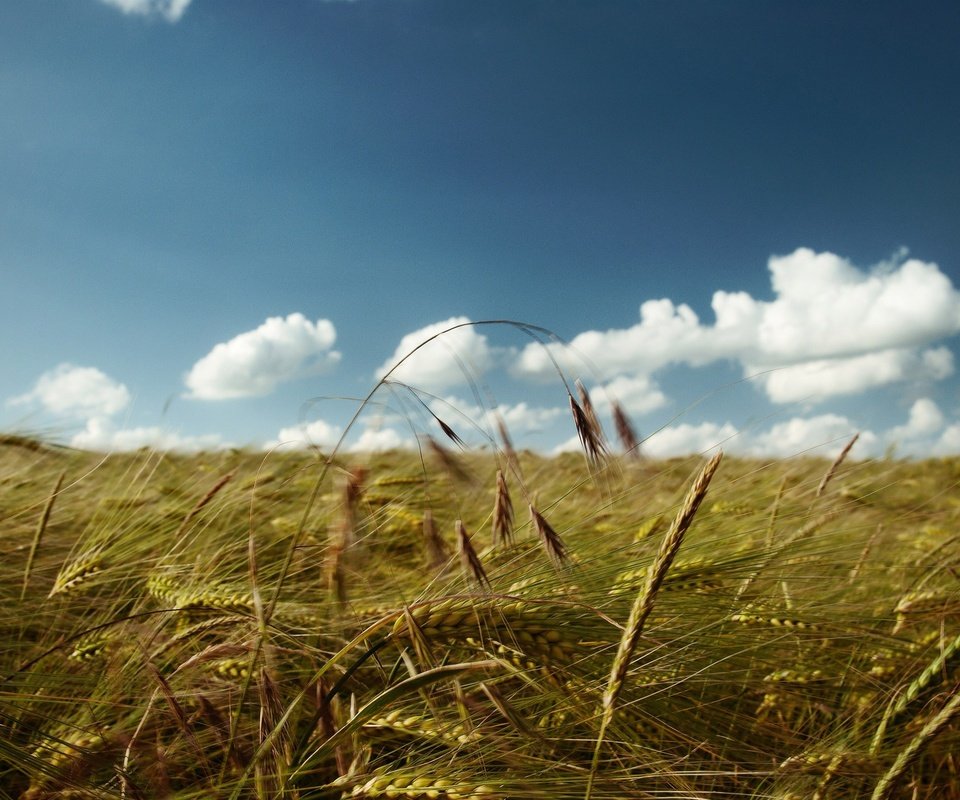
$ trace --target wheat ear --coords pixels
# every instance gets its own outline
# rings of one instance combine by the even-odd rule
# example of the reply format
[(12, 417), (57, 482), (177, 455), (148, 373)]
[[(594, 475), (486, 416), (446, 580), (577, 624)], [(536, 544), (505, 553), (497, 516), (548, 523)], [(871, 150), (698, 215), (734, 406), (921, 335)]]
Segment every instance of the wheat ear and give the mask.
[(946, 727), (960, 711), (960, 691), (955, 687), (950, 699), (938, 713), (928, 721), (921, 730), (898, 755), (894, 763), (878, 782), (872, 796), (872, 800), (887, 800), (891, 795), (898, 781), (915, 760), (919, 757), (924, 747)]
[(514, 510), (508, 488), (502, 470), (498, 469), (496, 475), (496, 491), (493, 514), (493, 538), (495, 546), (506, 546), (511, 543), (513, 536)]
[(830, 467), (824, 475), (816, 491), (816, 497), (820, 497), (828, 483), (837, 471), (860, 436), (859, 432), (852, 437), (841, 451)]
[(462, 567), (466, 575), (474, 580), (481, 588), (491, 585), (481, 562), (471, 542), (468, 534), (461, 520), (457, 519), (455, 524)]
[(616, 432), (624, 451), (625, 455), (635, 458), (641, 457), (640, 442), (635, 429), (630, 419), (618, 401), (613, 401), (611, 405), (611, 412)]
[(703, 468), (689, 489), (682, 506), (666, 536), (663, 540), (644, 587), (634, 601), (623, 633), (602, 700), (601, 722), (584, 800), (589, 800), (599, 763), (600, 754), (606, 731), (613, 719), (618, 697), (622, 689), (629, 665), (660, 588), (700, 505), (722, 458), (722, 452), (717, 452)]

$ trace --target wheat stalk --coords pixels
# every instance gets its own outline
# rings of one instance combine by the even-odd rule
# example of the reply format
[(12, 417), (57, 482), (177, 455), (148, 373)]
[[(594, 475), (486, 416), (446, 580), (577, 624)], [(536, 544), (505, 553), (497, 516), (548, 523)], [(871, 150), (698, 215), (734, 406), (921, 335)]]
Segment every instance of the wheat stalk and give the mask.
[(593, 784), (599, 764), (599, 758), (606, 731), (613, 719), (617, 700), (623, 687), (629, 665), (660, 588), (700, 505), (705, 496), (711, 480), (722, 458), (722, 452), (718, 451), (703, 468), (691, 486), (681, 507), (669, 531), (662, 541), (644, 589), (638, 594), (632, 606), (612, 667), (602, 701), (601, 722), (584, 800), (589, 800)]

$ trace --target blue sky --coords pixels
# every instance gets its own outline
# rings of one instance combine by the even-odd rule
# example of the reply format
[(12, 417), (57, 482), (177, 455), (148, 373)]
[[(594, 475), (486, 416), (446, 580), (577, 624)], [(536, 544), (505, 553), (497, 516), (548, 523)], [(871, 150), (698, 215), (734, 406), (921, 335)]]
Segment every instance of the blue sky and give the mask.
[(519, 445), (550, 451), (570, 445), (566, 395), (547, 354), (589, 387), (603, 415), (615, 399), (627, 408), (653, 455), (704, 450), (716, 444), (747, 454), (833, 453), (859, 429), (859, 455), (960, 453), (960, 399), (955, 361), (960, 327), (960, 6), (952, 2), (643, 2), (376, 0), (5, 0), (0, 9), (0, 318), (0, 426), (7, 431), (36, 432), (90, 448), (255, 446), (309, 439), (329, 446), (357, 405), (331, 397), (363, 397), (395, 359), (433, 332), (468, 321), (508, 318), (546, 327), (575, 348), (543, 347), (509, 326), (463, 327), (422, 351), (395, 375), (423, 391), (385, 390), (356, 426), (351, 446), (381, 448), (436, 431), (422, 404), (482, 442), (489, 407), (498, 406)]

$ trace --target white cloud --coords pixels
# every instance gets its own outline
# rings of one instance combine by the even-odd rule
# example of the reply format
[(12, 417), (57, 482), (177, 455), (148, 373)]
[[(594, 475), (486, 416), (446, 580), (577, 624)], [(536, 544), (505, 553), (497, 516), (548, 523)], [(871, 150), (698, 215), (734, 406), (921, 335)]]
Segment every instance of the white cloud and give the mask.
[(326, 449), (334, 447), (340, 439), (342, 432), (341, 427), (328, 423), (323, 420), (316, 420), (303, 425), (283, 428), (279, 431), (276, 439), (266, 443), (263, 449), (272, 449), (279, 446), (297, 449), (304, 449), (315, 446)]
[[(607, 380), (620, 376), (644, 377), (672, 363), (699, 366), (726, 359), (739, 361), (748, 375), (763, 369), (800, 367), (804, 369), (760, 382), (773, 399), (831, 395), (837, 379), (853, 368), (858, 375), (845, 377), (844, 392), (856, 392), (877, 385), (921, 377), (940, 379), (953, 372), (952, 357), (945, 347), (919, 352), (919, 348), (960, 331), (960, 294), (936, 265), (912, 259), (898, 265), (889, 263), (865, 272), (837, 255), (800, 248), (789, 255), (771, 257), (768, 266), (775, 298), (771, 301), (758, 300), (743, 292), (715, 291), (712, 301), (715, 324), (702, 324), (691, 307), (667, 299), (649, 300), (640, 305), (640, 321), (629, 328), (580, 332), (568, 346), (531, 344), (524, 347), (512, 368), (516, 375), (547, 379), (555, 373), (551, 357), (571, 372), (591, 371)], [(876, 363), (854, 360), (876, 355)]]
[[(758, 376), (757, 380), (763, 384), (770, 399), (777, 403), (821, 400), (829, 396), (858, 394), (869, 389), (900, 381), (942, 380), (953, 373), (953, 355), (945, 346), (920, 352), (916, 349), (901, 349), (885, 350), (859, 356), (811, 361), (778, 369)], [(749, 365), (746, 370), (749, 374), (755, 370)]]
[(481, 408), (475, 404), (454, 396), (448, 396), (430, 403), (431, 410), (466, 440), (470, 439), (471, 430), (475, 430), (477, 426), (486, 434), (496, 434), (498, 419), (503, 421), (511, 435), (541, 431), (554, 423), (558, 419), (570, 414), (566, 407), (541, 407), (531, 406), (524, 401), (514, 404), (500, 404), (493, 408)]
[(37, 403), (49, 412), (76, 418), (112, 415), (124, 410), (130, 403), (130, 394), (126, 386), (109, 377), (97, 368), (76, 366), (68, 363), (64, 363), (41, 375), (31, 392), (10, 399), (8, 403), (12, 405), (27, 405)]
[[(390, 378), (424, 390), (439, 391), (467, 383), (470, 377), (475, 378), (481, 375), (494, 364), (495, 354), (486, 337), (478, 332), (467, 317), (460, 316), (432, 324), (405, 335), (401, 340), (392, 356), (375, 372), (378, 379), (385, 377), (391, 369)], [(396, 366), (405, 357), (403, 363)], [(432, 337), (437, 337), (425, 344)], [(421, 348), (413, 352), (421, 344)]]
[(632, 414), (643, 415), (666, 405), (668, 399), (654, 380), (645, 375), (635, 376), (620, 375), (602, 386), (591, 389), (591, 398), (595, 407), (600, 411), (609, 412), (613, 401), (619, 402), (624, 410)]
[(136, 450), (145, 447), (158, 450), (172, 450), (194, 452), (202, 450), (220, 449), (231, 446), (222, 440), (219, 435), (185, 436), (156, 427), (116, 428), (110, 421), (99, 417), (88, 419), (85, 429), (72, 437), (71, 442), (72, 447), (90, 450), (108, 452)]
[(170, 22), (175, 23), (183, 16), (192, 0), (100, 0), (105, 4), (118, 9), (126, 14), (149, 16), (158, 15)]
[(273, 391), (279, 383), (324, 372), (340, 361), (340, 353), (330, 350), (336, 339), (335, 327), (329, 320), (321, 319), (313, 324), (300, 313), (294, 313), (285, 317), (270, 317), (256, 329), (238, 335), (227, 342), (218, 344), (205, 356), (195, 363), (185, 378), (185, 383), (190, 390), (189, 397), (208, 400), (216, 400), (265, 395)]
[(395, 449), (410, 449), (414, 444), (411, 439), (405, 437), (392, 428), (367, 427), (361, 434), (357, 441), (352, 444), (349, 449), (354, 452), (377, 452)]
[(932, 445), (928, 454), (935, 456), (943, 456), (960, 454), (960, 423), (953, 423), (947, 427), (936, 441)]
[(705, 452), (717, 448), (728, 450), (736, 449), (738, 445), (734, 438), (738, 436), (738, 430), (729, 422), (720, 425), (710, 422), (695, 424), (683, 423), (661, 429), (642, 442), (641, 452), (652, 457), (659, 458)]
[(904, 442), (934, 435), (943, 428), (945, 421), (942, 413), (934, 401), (929, 398), (920, 398), (914, 402), (910, 410), (908, 420), (905, 425), (895, 427), (889, 431), (888, 438), (895, 442)]
[(872, 431), (860, 429), (846, 417), (830, 413), (808, 418), (797, 417), (774, 425), (766, 432), (752, 436), (747, 444), (750, 454), (761, 456), (789, 457), (809, 453), (819, 456), (835, 457), (855, 433), (861, 434), (851, 452), (853, 458), (876, 454), (879, 439)]

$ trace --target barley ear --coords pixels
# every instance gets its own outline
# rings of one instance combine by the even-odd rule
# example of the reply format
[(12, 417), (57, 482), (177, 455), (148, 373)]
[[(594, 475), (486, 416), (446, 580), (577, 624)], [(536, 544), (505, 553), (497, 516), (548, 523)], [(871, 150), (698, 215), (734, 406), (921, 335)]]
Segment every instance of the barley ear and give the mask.
[(585, 800), (589, 800), (594, 780), (598, 769), (600, 754), (606, 731), (613, 719), (617, 700), (622, 689), (629, 665), (659, 590), (702, 501), (722, 458), (722, 452), (718, 451), (703, 468), (689, 489), (682, 506), (662, 542), (644, 587), (634, 600), (611, 670), (602, 701), (601, 722), (588, 780)]
[(30, 548), (24, 573), (20, 597), (21, 602), (25, 599), (36, 554), (47, 526), (53, 506), (62, 486), (66, 474), (64, 470), (59, 476), (41, 514)]
[(558, 566), (563, 564), (567, 557), (566, 547), (559, 535), (539, 512), (535, 509), (533, 505), (529, 503), (529, 511), (534, 528), (543, 547), (554, 563)]
[(457, 519), (455, 524), (462, 567), (468, 578), (472, 578), (481, 588), (489, 587), (490, 583), (480, 560), (471, 542), (468, 534), (461, 520)]
[(512, 542), (513, 536), (514, 512), (511, 497), (502, 470), (498, 469), (496, 475), (496, 491), (493, 514), (493, 535), (494, 545), (506, 547)]
[(580, 402), (584, 415), (594, 434), (606, 450), (606, 439), (601, 424), (597, 415), (590, 396), (584, 384), (578, 378), (576, 385)]
[(594, 426), (590, 422), (584, 410), (570, 393), (568, 400), (576, 431), (588, 462), (592, 466), (598, 466), (607, 452), (604, 443)]
[(625, 454), (636, 459), (641, 457), (640, 442), (634, 427), (630, 419), (618, 401), (613, 401), (611, 405), (611, 410), (614, 424), (617, 435)]
[(816, 497), (820, 497), (823, 493), (828, 483), (837, 471), (860, 436), (859, 432), (852, 437), (841, 451), (824, 475), (816, 491)]
[(960, 687), (954, 687), (949, 700), (939, 712), (931, 718), (905, 748), (898, 755), (894, 763), (876, 784), (871, 800), (887, 800), (892, 794), (899, 780), (921, 754), (926, 745), (936, 737), (960, 712)]

